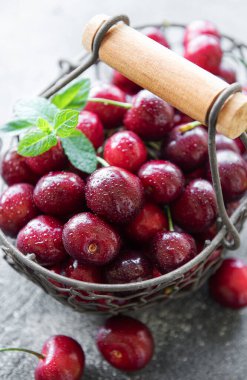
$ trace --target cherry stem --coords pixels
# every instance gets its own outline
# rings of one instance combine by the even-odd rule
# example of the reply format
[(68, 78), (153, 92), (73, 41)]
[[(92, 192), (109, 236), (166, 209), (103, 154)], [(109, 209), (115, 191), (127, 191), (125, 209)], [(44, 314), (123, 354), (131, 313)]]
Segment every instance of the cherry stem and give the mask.
[(183, 133), (191, 130), (195, 128), (196, 127), (201, 125), (201, 123), (197, 121), (193, 121), (195, 122), (191, 122), (180, 127), (179, 130), (179, 131)]
[(158, 142), (151, 141), (147, 143), (147, 145), (154, 149), (159, 150), (160, 148), (160, 143)]
[(171, 213), (170, 208), (169, 206), (166, 206), (166, 211), (168, 219), (168, 221), (169, 231), (174, 232), (174, 227)]
[(30, 350), (22, 348), (2, 348), (4, 349), (0, 349), (0, 352), (12, 352), (10, 351), (22, 352), (31, 354), (35, 356), (39, 359), (45, 360), (45, 356), (37, 352)]
[(97, 156), (97, 160), (103, 167), (107, 167), (110, 166), (109, 163), (99, 156)]
[(90, 98), (89, 97), (88, 102), (103, 103), (105, 105), (112, 105), (127, 109), (128, 109), (132, 108), (132, 104), (124, 102), (120, 102), (108, 99), (100, 98)]

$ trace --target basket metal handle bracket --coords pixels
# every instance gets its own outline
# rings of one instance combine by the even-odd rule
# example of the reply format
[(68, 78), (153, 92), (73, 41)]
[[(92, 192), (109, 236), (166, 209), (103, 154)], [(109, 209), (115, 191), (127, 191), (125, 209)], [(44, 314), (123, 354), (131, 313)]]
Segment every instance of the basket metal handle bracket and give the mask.
[[(216, 151), (216, 144), (215, 140), (216, 132), (216, 127), (218, 115), (221, 109), (228, 98), (232, 95), (242, 90), (240, 83), (234, 83), (224, 90), (218, 97), (215, 101), (208, 115), (208, 139), (209, 159), (211, 172), (212, 176), (213, 186), (215, 191), (217, 202), (218, 212), (221, 219), (223, 225), (227, 231), (227, 235), (224, 240), (224, 245), (227, 249), (232, 250), (237, 249), (240, 245), (240, 236), (236, 228), (231, 221), (226, 211), (223, 196), (218, 167)], [(241, 138), (247, 150), (247, 137), (246, 133), (242, 133)]]

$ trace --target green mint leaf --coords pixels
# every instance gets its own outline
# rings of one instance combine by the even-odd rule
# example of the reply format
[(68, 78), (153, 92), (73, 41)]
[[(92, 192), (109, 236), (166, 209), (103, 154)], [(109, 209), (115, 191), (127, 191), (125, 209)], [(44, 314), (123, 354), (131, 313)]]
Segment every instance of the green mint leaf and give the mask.
[(77, 94), (74, 98), (69, 104), (69, 108), (74, 109), (80, 110), (84, 108), (87, 102), (89, 96), (90, 86), (90, 79), (83, 79), (84, 83)]
[(93, 172), (97, 167), (97, 162), (96, 153), (94, 148), (92, 144), (80, 130), (74, 130), (71, 136), (67, 138), (63, 138), (61, 139), (64, 150), (71, 163), (77, 168), (82, 171), (89, 174)]
[(46, 132), (37, 130), (39, 131), (33, 131), (24, 137), (22, 139), (19, 143), (18, 148), (18, 153), (23, 156), (28, 157), (32, 157), (37, 156), (49, 150), (49, 149), (57, 144), (57, 139), (55, 135), (53, 134), (47, 134)]
[(71, 104), (77, 96), (81, 97), (86, 95), (86, 93), (88, 94), (90, 86), (90, 80), (88, 79), (82, 79), (78, 80), (75, 80), (66, 86), (56, 94), (52, 97), (51, 102), (59, 108), (62, 109), (66, 108), (70, 108), (70, 104)]
[(58, 108), (48, 100), (44, 98), (40, 97), (39, 97), (29, 100), (21, 100), (17, 102), (14, 108), (14, 113), (18, 118), (25, 119), (29, 121), (34, 124), (36, 124), (38, 118), (42, 118), (46, 120), (51, 123), (53, 123), (55, 116), (58, 111)]
[(48, 133), (52, 132), (53, 128), (51, 124), (46, 120), (42, 118), (38, 118), (37, 123), (36, 123), (38, 128), (42, 131)]
[(78, 123), (79, 112), (75, 110), (63, 110), (56, 115), (54, 125), (54, 129), (56, 134), (60, 137), (65, 138), (71, 135), (72, 131), (74, 131)]
[(21, 119), (18, 119), (11, 121), (1, 126), (0, 129), (1, 132), (12, 132), (17, 131), (28, 128), (32, 127), (33, 125), (29, 120)]

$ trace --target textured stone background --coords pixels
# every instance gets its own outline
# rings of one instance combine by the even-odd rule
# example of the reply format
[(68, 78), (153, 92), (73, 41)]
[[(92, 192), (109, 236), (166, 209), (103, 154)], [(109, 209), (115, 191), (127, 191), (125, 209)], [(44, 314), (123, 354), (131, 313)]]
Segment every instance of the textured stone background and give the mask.
[[(0, 258), (0, 346), (25, 346), (38, 350), (46, 338), (53, 334), (69, 334), (82, 343), (86, 353), (87, 363), (85, 380), (128, 380), (247, 380), (247, 311), (234, 312), (222, 309), (209, 299), (206, 288), (184, 300), (171, 303), (167, 306), (145, 312), (137, 316), (148, 323), (153, 332), (156, 342), (156, 355), (149, 367), (144, 371), (130, 376), (116, 371), (103, 362), (96, 350), (94, 343), (95, 330), (103, 318), (78, 314), (56, 302), (31, 283), (17, 274)], [(0, 46), (1, 50), (0, 67), (0, 93), (1, 105), (0, 122), (6, 121), (10, 117), (12, 103), (20, 97), (34, 95), (47, 84), (57, 72), (56, 62), (61, 57), (72, 57), (80, 51), (81, 31), (86, 21), (96, 13), (106, 13), (112, 15), (119, 13), (127, 13), (135, 25), (147, 22), (159, 22), (165, 19), (177, 22), (187, 22), (196, 18), (207, 18), (215, 21), (223, 32), (230, 34), (239, 39), (247, 41), (246, 17), (247, 5), (246, 0), (208, 0), (207, 2), (195, 0), (135, 0), (93, 0), (89, 1), (69, 0), (19, 0), (0, 1)], [(14, 354), (1, 354), (0, 367), (0, 380), (30, 380), (36, 360), (25, 355)], [(243, 234), (243, 247), (238, 253), (242, 254), (246, 252), (247, 228)]]

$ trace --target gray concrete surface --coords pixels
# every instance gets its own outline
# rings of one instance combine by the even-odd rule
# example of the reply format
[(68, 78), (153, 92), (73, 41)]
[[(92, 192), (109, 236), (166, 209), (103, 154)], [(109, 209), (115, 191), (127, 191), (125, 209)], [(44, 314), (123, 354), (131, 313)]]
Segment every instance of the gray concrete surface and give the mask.
[[(149, 324), (156, 341), (156, 351), (155, 358), (147, 369), (142, 372), (130, 376), (119, 372), (111, 368), (100, 358), (94, 343), (95, 332), (102, 318), (88, 315), (81, 315), (59, 304), (34, 285), (16, 273), (0, 257), (0, 346), (23, 346), (39, 350), (46, 338), (53, 334), (69, 334), (82, 343), (86, 353), (86, 370), (84, 378), (88, 380), (217, 380), (247, 380), (247, 310), (236, 312), (220, 308), (208, 297), (206, 288), (181, 301), (174, 302), (164, 307), (160, 306), (137, 316)], [(187, 22), (196, 18), (207, 18), (215, 21), (223, 32), (231, 34), (241, 40), (247, 41), (246, 17), (247, 5), (245, 0), (184, 1), (180, 0), (122, 0), (93, 0), (89, 1), (67, 0), (14, 0), (6, 1), (0, 0), (0, 94), (1, 104), (0, 123), (6, 121), (11, 115), (11, 106), (17, 98), (34, 95), (47, 84), (57, 71), (56, 62), (60, 57), (70, 57), (80, 52), (81, 31), (84, 24), (95, 13), (108, 13), (112, 15), (123, 12), (129, 14), (133, 24), (140, 24), (146, 22), (159, 22), (165, 19), (178, 22)], [(14, 354), (0, 354), (0, 380), (28, 380), (33, 378), (34, 359), (26, 355)], [(243, 246), (236, 254), (244, 255), (246, 247), (247, 228), (243, 234)]]

